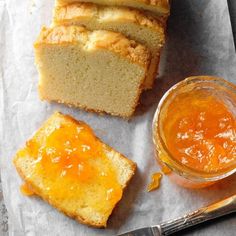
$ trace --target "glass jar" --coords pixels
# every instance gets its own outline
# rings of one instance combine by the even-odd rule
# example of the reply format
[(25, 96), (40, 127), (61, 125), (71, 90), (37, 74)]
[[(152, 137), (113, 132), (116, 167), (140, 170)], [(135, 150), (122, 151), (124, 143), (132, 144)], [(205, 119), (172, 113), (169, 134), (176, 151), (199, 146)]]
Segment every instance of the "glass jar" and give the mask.
[(236, 118), (236, 86), (220, 78), (209, 76), (197, 76), (193, 77), (189, 77), (175, 85), (166, 92), (160, 101), (154, 116), (152, 129), (153, 131), (153, 137), (156, 153), (156, 157), (163, 170), (168, 174), (168, 176), (178, 184), (190, 188), (199, 188), (208, 186), (236, 172), (236, 158), (234, 158), (232, 163), (227, 168), (214, 172), (210, 172), (200, 171), (185, 165), (172, 155), (172, 154), (168, 148), (166, 142), (165, 133), (163, 129), (163, 123), (167, 116), (168, 108), (173, 100), (175, 98), (181, 94), (197, 90), (204, 90), (216, 97), (229, 109), (235, 120)]

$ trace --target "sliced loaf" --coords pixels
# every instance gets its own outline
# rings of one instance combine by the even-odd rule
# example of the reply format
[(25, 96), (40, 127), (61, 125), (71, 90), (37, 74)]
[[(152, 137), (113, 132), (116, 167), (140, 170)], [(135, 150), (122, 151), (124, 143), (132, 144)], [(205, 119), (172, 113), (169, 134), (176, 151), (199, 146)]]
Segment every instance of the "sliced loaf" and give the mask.
[(75, 3), (67, 5), (55, 7), (53, 21), (53, 25), (75, 25), (84, 26), (90, 30), (109, 30), (119, 32), (132, 39), (146, 46), (150, 49), (152, 56), (151, 62), (148, 71), (147, 76), (144, 83), (144, 89), (152, 88), (153, 82), (157, 75), (159, 61), (161, 48), (162, 48), (165, 40), (165, 23), (153, 17), (145, 15), (143, 12), (136, 10), (131, 10), (130, 8), (116, 7), (103, 6), (90, 3)]
[(98, 30), (90, 31), (83, 27), (75, 26), (59, 26), (50, 28), (43, 28), (37, 40), (34, 45), (35, 51), (35, 58), (40, 77), (39, 86), (39, 91), (41, 99), (63, 103), (92, 111), (103, 112), (123, 117), (130, 117), (133, 113), (137, 105), (150, 62), (150, 53), (148, 49), (132, 40), (128, 39), (120, 33)]

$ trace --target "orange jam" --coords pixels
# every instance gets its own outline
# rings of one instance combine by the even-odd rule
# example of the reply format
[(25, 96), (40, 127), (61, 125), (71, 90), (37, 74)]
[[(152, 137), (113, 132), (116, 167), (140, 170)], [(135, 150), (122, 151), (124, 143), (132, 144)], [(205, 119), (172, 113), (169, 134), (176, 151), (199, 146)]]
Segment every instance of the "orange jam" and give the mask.
[(55, 198), (59, 201), (66, 199), (86, 199), (86, 204), (94, 208), (98, 211), (106, 209), (110, 211), (111, 207), (121, 199), (122, 193), (122, 188), (117, 179), (117, 174), (109, 158), (104, 144), (96, 138), (89, 126), (81, 122), (76, 122), (71, 119), (68, 121), (61, 121), (56, 124), (51, 120), (52, 124), (47, 124), (37, 132), (33, 138), (27, 142), (25, 149), (21, 150), (18, 154), (23, 158), (27, 157), (27, 154), (34, 157), (35, 161), (31, 166), (33, 169), (32, 175), (28, 176), (29, 179), (38, 178), (42, 181), (42, 189), (46, 192), (49, 197)]
[(226, 170), (232, 166), (236, 167), (236, 120), (233, 114), (225, 104), (215, 96), (204, 90), (194, 90), (180, 94), (174, 98), (169, 105), (163, 124), (163, 130), (165, 143), (172, 157), (184, 165), (196, 171), (211, 173), (215, 173)]
[(162, 174), (158, 172), (153, 174), (152, 173), (151, 181), (149, 185), (148, 186), (148, 190), (147, 188), (148, 192), (149, 192), (159, 188), (160, 184), (160, 181), (162, 177)]
[(34, 194), (34, 193), (26, 183), (25, 183), (21, 185), (20, 190), (23, 195), (28, 196), (33, 196)]

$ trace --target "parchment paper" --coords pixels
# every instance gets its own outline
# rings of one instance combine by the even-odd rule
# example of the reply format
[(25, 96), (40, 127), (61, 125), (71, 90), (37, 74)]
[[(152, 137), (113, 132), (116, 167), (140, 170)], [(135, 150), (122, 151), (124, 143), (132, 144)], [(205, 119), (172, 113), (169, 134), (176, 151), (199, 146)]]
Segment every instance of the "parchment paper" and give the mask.
[[(32, 45), (43, 24), (49, 25), (52, 16), (53, 0), (9, 0), (0, 2), (0, 33), (0, 52), (1, 130), (1, 171), (5, 202), (9, 216), (9, 235), (36, 235), (113, 235), (134, 228), (155, 224), (165, 220), (171, 219), (226, 196), (236, 193), (236, 176), (231, 177), (217, 185), (201, 190), (189, 190), (181, 188), (173, 183), (165, 176), (162, 181), (160, 189), (151, 193), (147, 193), (146, 189), (152, 173), (160, 170), (155, 161), (151, 135), (151, 124), (154, 112), (160, 98), (169, 87), (187, 76), (203, 74), (217, 75), (236, 83), (236, 58), (226, 0), (179, 0), (173, 1), (172, 12), (168, 25), (168, 39), (162, 57), (160, 78), (156, 81), (155, 88), (151, 91), (144, 93), (134, 118), (128, 121), (106, 115), (100, 116), (64, 106), (40, 101), (37, 92), (38, 75), (34, 63), (33, 49)], [(69, 114), (88, 123), (102, 140), (115, 148), (138, 164), (138, 170), (125, 193), (122, 200), (114, 211), (109, 221), (107, 229), (95, 229), (84, 226), (65, 216), (38, 198), (27, 198), (20, 193), (19, 188), (21, 181), (12, 164), (12, 158), (15, 153), (41, 124), (56, 110)], [(188, 231), (185, 235), (221, 235), (228, 236), (235, 235), (236, 229), (235, 215), (213, 223), (206, 227), (198, 227), (192, 231)]]

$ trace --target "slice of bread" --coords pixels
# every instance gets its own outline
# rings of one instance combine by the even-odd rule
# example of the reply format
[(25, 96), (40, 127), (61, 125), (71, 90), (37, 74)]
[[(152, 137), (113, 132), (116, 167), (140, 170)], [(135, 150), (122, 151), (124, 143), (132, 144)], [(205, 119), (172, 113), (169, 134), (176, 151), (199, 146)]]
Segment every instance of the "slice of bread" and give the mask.
[(109, 7), (94, 4), (90, 3), (75, 3), (68, 5), (55, 7), (54, 12), (53, 25), (75, 25), (84, 26), (90, 30), (108, 30), (122, 33), (123, 34), (133, 40), (147, 46), (150, 50), (152, 57), (147, 76), (144, 82), (144, 89), (152, 88), (153, 82), (157, 75), (157, 73), (160, 55), (160, 51), (163, 46), (165, 39), (165, 24), (163, 21), (159, 21), (155, 18), (150, 16), (145, 15), (143, 12), (136, 10), (131, 10), (130, 8), (116, 7)]
[(150, 51), (144, 46), (126, 38), (122, 34), (113, 32), (100, 30), (90, 31), (84, 27), (74, 26), (59, 26), (51, 28), (43, 28), (37, 40), (34, 45), (35, 49), (35, 58), (38, 69), (40, 75), (39, 88), (40, 97), (49, 101), (56, 101), (82, 108), (87, 110), (99, 112), (104, 112), (123, 117), (130, 117), (133, 113), (138, 102), (142, 87), (150, 62)]
[(169, 0), (57, 0), (57, 5), (65, 5), (70, 3), (79, 2), (89, 2), (103, 5), (118, 6), (129, 7), (136, 8), (142, 10), (149, 11), (153, 13), (158, 16), (168, 16), (170, 11), (170, 7)]
[(18, 172), (31, 192), (42, 198), (60, 211), (73, 218), (85, 224), (96, 227), (106, 227), (107, 221), (113, 209), (122, 197), (123, 191), (134, 174), (137, 165), (119, 153), (96, 138), (89, 126), (82, 122), (74, 120), (73, 118), (56, 112), (50, 117), (26, 144), (26, 146), (18, 151), (14, 159), (14, 164)]

